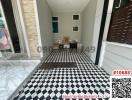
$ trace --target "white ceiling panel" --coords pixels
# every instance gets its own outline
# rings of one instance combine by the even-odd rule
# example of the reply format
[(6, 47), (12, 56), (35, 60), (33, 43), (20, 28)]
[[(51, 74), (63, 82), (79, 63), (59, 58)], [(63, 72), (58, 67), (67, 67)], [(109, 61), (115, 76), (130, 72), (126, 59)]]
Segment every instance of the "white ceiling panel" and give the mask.
[(84, 10), (84, 9), (87, 5), (89, 1), (90, 0), (47, 0), (48, 3), (53, 12), (80, 12)]

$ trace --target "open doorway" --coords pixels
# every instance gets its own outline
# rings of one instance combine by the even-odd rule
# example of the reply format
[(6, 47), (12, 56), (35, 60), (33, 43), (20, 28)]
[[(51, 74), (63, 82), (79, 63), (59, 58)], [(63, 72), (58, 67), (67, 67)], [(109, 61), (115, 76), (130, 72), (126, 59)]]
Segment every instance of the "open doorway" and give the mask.
[[(85, 52), (91, 58), (94, 63), (95, 61), (99, 34), (100, 26), (102, 15), (103, 10), (104, 0), (101, 0), (101, 2), (98, 0), (92, 0), (76, 1), (64, 0), (63, 2), (59, 1), (59, 0), (57, 2), (53, 0), (36, 0), (37, 4), (38, 16), (39, 21), (41, 38), (42, 46), (45, 47), (45, 45), (49, 47), (50, 46), (51, 46), (55, 49), (63, 48), (70, 49), (74, 47), (76, 50), (80, 49)], [(71, 5), (66, 5), (66, 3), (68, 3)]]

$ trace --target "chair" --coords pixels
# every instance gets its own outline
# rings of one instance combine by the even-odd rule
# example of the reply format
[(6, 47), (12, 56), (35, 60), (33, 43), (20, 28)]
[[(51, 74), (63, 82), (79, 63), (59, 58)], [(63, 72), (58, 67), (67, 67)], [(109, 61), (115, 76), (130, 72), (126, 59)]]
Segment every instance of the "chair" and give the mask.
[(70, 37), (68, 36), (64, 36), (63, 38), (63, 42), (64, 44), (68, 44), (70, 39)]

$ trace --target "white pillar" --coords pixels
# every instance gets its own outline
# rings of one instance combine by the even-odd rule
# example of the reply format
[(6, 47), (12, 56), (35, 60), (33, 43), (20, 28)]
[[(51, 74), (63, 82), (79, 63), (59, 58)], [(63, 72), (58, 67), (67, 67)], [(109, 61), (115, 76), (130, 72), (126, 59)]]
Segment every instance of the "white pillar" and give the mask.
[(105, 43), (107, 39), (108, 32), (111, 18), (112, 12), (114, 1), (115, 0), (110, 0), (108, 7), (106, 20), (105, 25), (103, 38), (101, 50), (100, 57), (99, 66), (102, 67), (103, 66), (103, 62), (105, 53), (105, 49), (106, 45)]
[(2, 57), (2, 53), (0, 51), (0, 57)]

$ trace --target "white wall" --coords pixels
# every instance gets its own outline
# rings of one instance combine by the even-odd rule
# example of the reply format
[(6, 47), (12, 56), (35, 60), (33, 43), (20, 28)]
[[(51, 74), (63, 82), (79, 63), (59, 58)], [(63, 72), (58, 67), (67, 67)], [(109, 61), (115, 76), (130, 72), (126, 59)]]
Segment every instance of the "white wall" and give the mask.
[[(24, 33), (23, 28), (21, 22), (21, 18), (19, 12), (20, 14), (20, 10), (18, 5), (17, 0), (11, 0), (12, 2), (13, 9), (13, 13), (15, 18), (14, 17), (15, 21), (15, 22), (17, 30), (17, 35), (18, 33), (20, 43), (21, 53), (27, 53), (26, 42), (26, 41), (24, 37)], [(23, 41), (24, 39), (25, 41)]]
[(82, 24), (82, 42), (84, 46), (84, 47), (95, 46), (95, 52), (93, 53), (88, 53), (88, 54), (91, 58), (93, 62), (95, 62), (96, 56), (96, 54), (98, 42), (99, 35), (101, 22), (103, 9), (104, 1), (105, 0), (90, 0), (90, 1), (82, 14), (82, 21), (83, 19)]
[(51, 17), (52, 19), (52, 13), (46, 1), (47, 0), (37, 0), (38, 15), (39, 17), (40, 30), (42, 43), (43, 48), (45, 46), (52, 46), (53, 42), (52, 26), (51, 20), (52, 22)]
[(106, 45), (105, 49), (104, 58), (102, 63), (102, 67), (110, 74), (112, 74), (112, 70), (132, 70), (132, 51), (131, 53), (132, 49), (132, 46), (118, 43), (114, 43), (106, 42), (105, 45)]
[(2, 53), (0, 51), (0, 57), (2, 57)]
[[(79, 13), (69, 13), (65, 12), (67, 13), (54, 13), (53, 16), (58, 16), (59, 20), (58, 18), (59, 24), (58, 23), (59, 33), (54, 33), (54, 35), (55, 41), (59, 39), (63, 39), (63, 36), (69, 36), (72, 41), (73, 39), (76, 40), (81, 41), (81, 14)], [(73, 20), (73, 15), (75, 14), (79, 14), (80, 16), (80, 20)], [(79, 31), (75, 32), (73, 30), (73, 26), (79, 26)]]
[(108, 32), (111, 19), (111, 15), (112, 13), (114, 0), (110, 0), (109, 3), (108, 7), (106, 20), (105, 25), (103, 36), (102, 45), (100, 54), (99, 65), (101, 68), (103, 60), (104, 58), (103, 59), (104, 55), (106, 44)]

